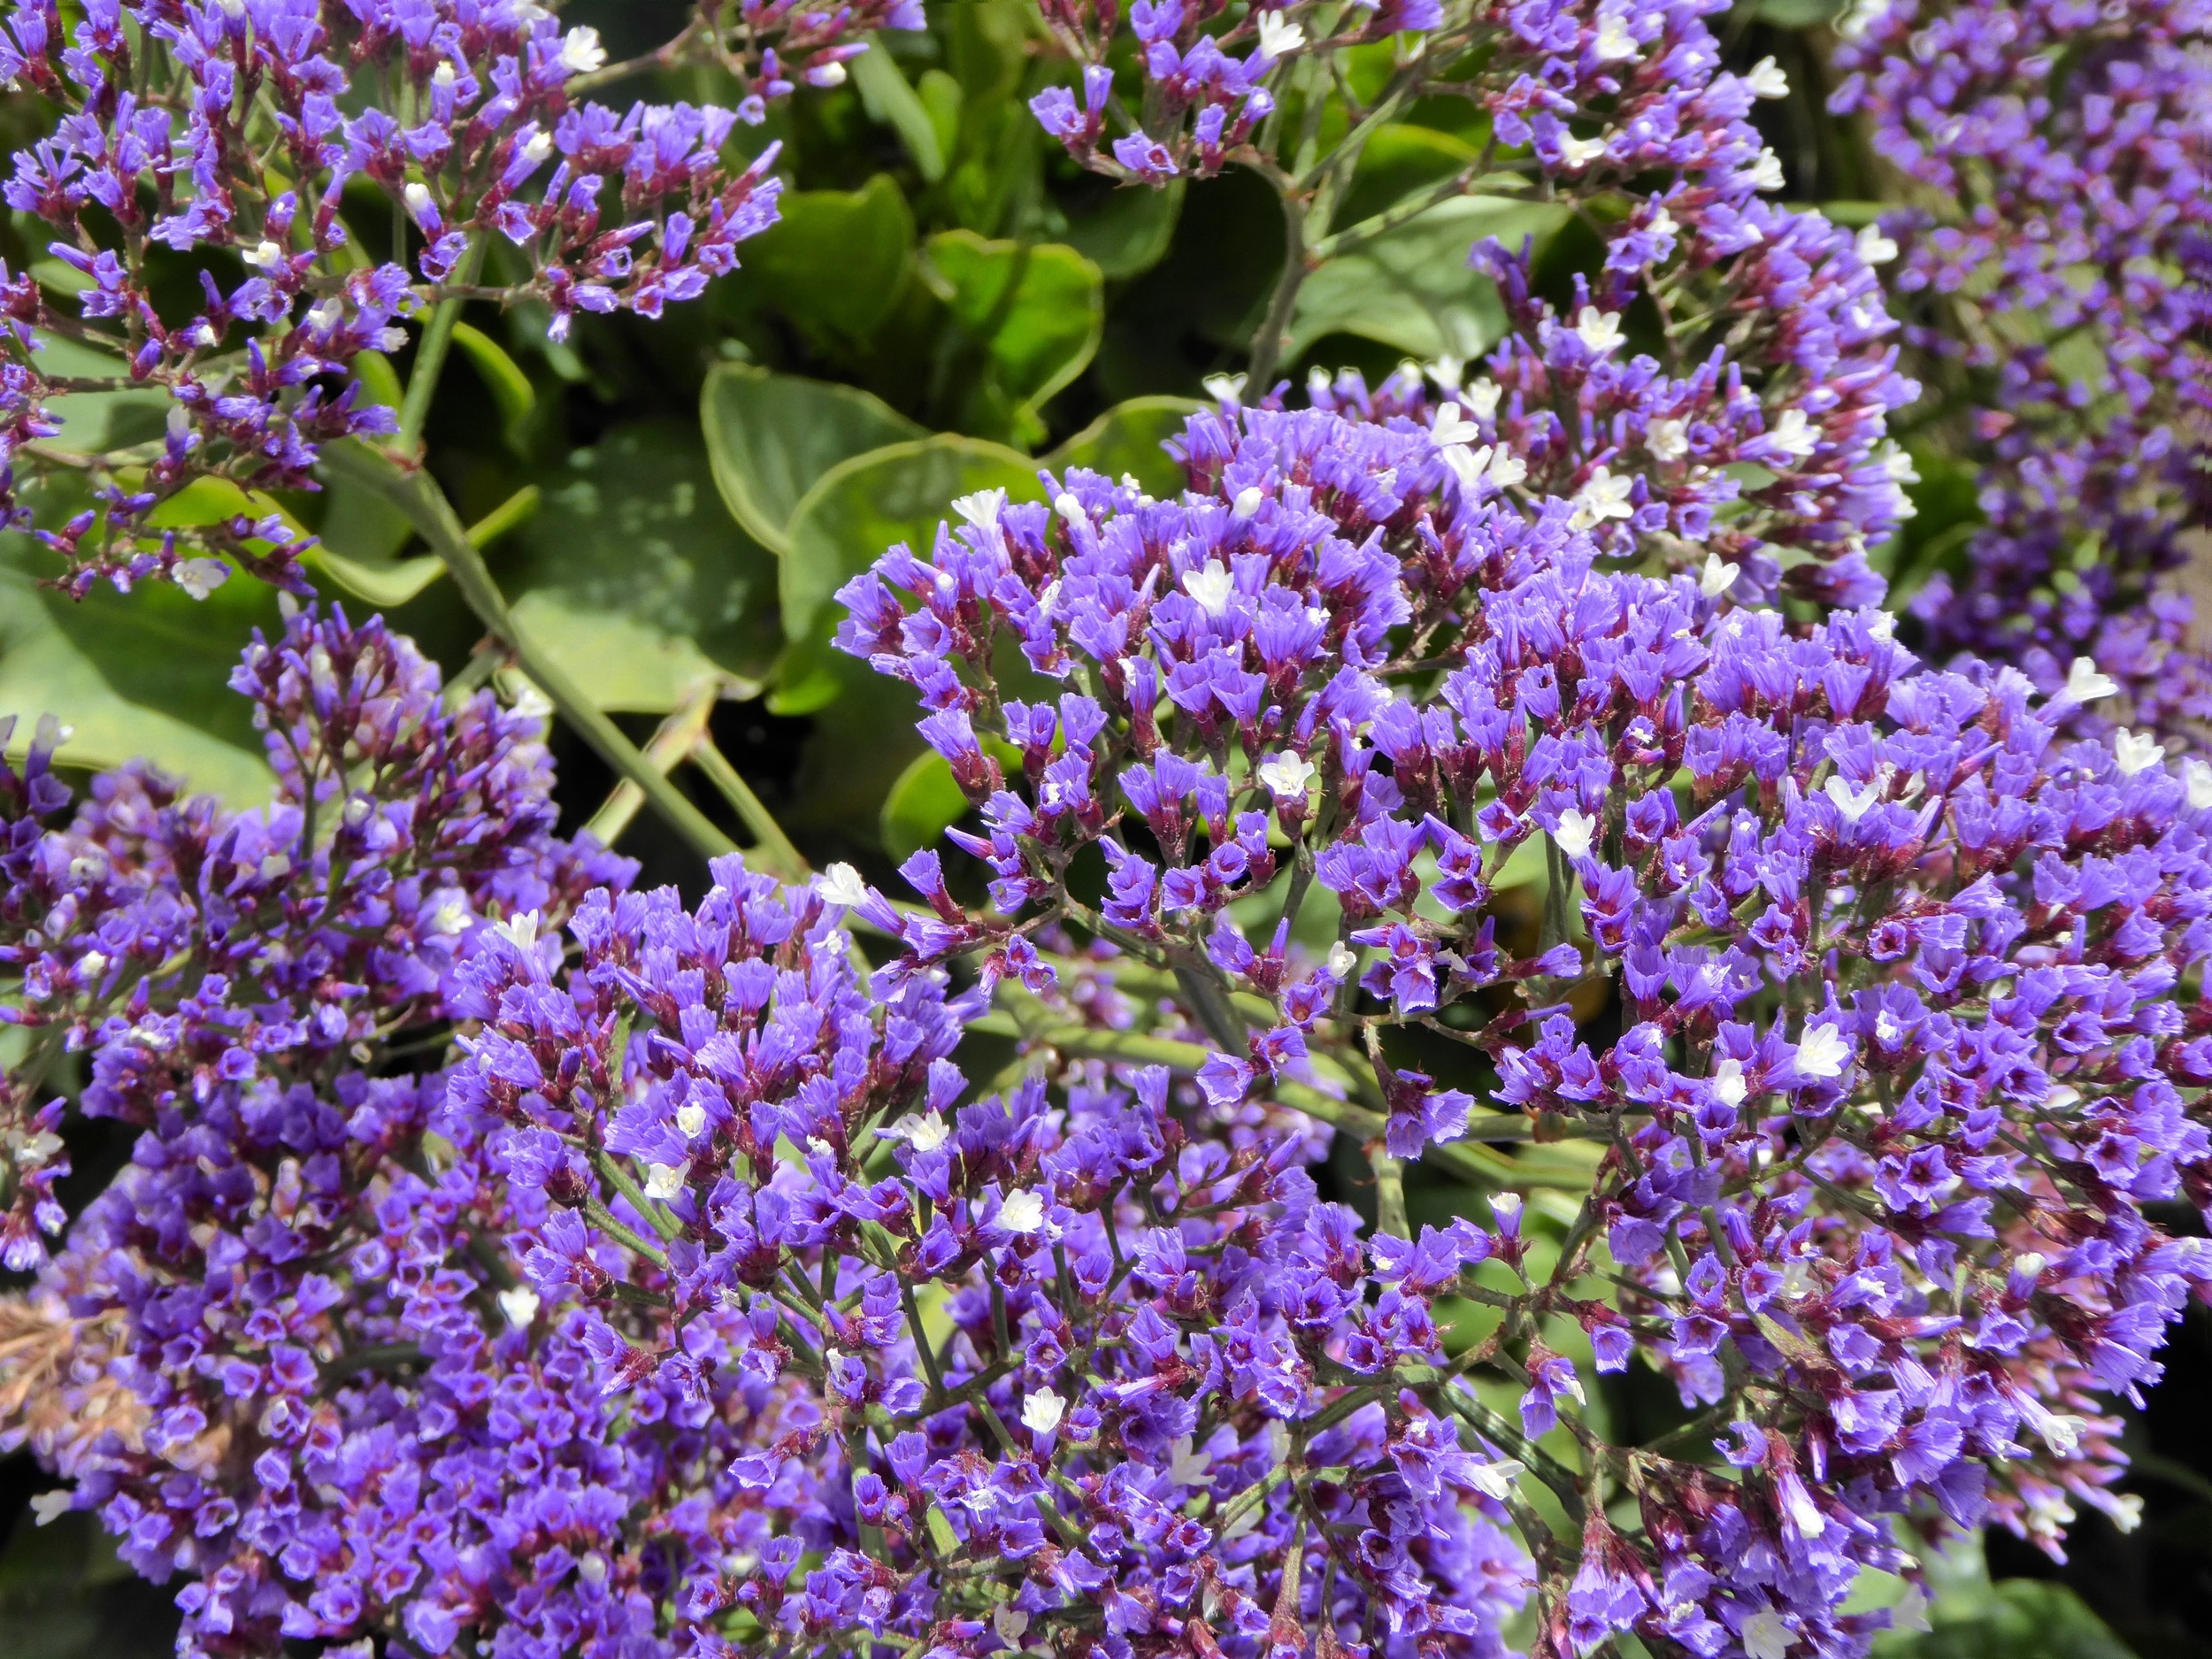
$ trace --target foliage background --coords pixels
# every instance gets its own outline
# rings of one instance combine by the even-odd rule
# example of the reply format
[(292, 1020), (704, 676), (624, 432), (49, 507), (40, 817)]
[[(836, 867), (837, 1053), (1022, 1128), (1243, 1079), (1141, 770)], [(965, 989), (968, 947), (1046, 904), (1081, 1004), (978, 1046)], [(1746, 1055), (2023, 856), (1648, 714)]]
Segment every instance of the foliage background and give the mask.
[[(786, 103), (740, 144), (784, 141), (784, 224), (746, 247), (743, 270), (657, 322), (587, 317), (565, 347), (547, 340), (544, 314), (472, 309), (426, 431), (430, 467), (479, 539), (519, 618), (634, 738), (703, 726), (813, 863), (849, 858), (876, 879), (962, 807), (941, 761), (922, 758), (902, 690), (826, 649), (833, 588), (892, 540), (926, 537), (952, 495), (995, 485), (1035, 494), (1034, 468), (1075, 460), (1170, 491), (1177, 472), (1159, 448), (1210, 374), (1237, 371), (1282, 263), (1282, 227), (1268, 188), (1248, 173), (1160, 191), (1119, 190), (1076, 169), (1033, 122), (1025, 100), (1055, 75), (1025, 0), (937, 0), (928, 34), (886, 37), (841, 89)], [(2146, 1525), (2124, 1538), (2094, 1513), (2079, 1521), (2065, 1567), (2001, 1538), (1980, 1562), (1955, 1562), (1933, 1632), (1893, 1646), (1924, 1655), (2212, 1656), (2212, 1317), (2193, 1305), (2168, 1349), (2169, 1373), (2129, 1434)], [(242, 576), (197, 605), (169, 585), (74, 603), (36, 587), (44, 571), (27, 542), (0, 540), (0, 710), (56, 710), (76, 729), (65, 759), (88, 769), (144, 754), (239, 803), (265, 793), (257, 741), (224, 680), (251, 629), (275, 622), (274, 593)], [(1495, 303), (1463, 262), (1479, 236), (1540, 236), (1540, 285), (1561, 300), (1598, 249), (1589, 229), (1538, 204), (1453, 201), (1315, 273), (1302, 294), (1286, 373), (1355, 366), (1377, 380), (1409, 356), (1477, 355), (1500, 326)], [(0, 1646), (11, 1659), (126, 1659), (167, 1652), (176, 1617), (165, 1593), (119, 1566), (81, 1513), (40, 1529), (27, 1507), (45, 1478), (25, 1456), (0, 1463)], [(381, 609), (456, 676), (495, 672), (474, 621), (391, 510), (343, 486), (281, 503), (323, 542), (315, 580), (354, 610)], [(1855, 223), (1884, 189), (1854, 132), (1825, 114), (1826, 0), (1740, 4), (1721, 30), (1733, 67), (1775, 56), (1796, 91), (1758, 111), (1799, 199)], [(1958, 553), (1978, 515), (1970, 473), (1946, 458), (1949, 405), (1939, 383), (1899, 425), (1919, 469), (1918, 515), (1886, 552), (1898, 597)], [(1483, 137), (1467, 104), (1439, 101), (1371, 143), (1340, 219), (1351, 224), (1475, 157)], [(618, 59), (680, 28), (682, 0), (578, 0), (564, 15), (597, 27)], [(673, 881), (695, 897), (704, 870), (670, 830), (641, 813), (623, 837), (649, 885)], [(120, 443), (160, 423), (160, 393), (63, 400), (76, 431)], [(556, 733), (565, 829), (591, 820), (614, 781), (588, 749)], [(104, 1186), (127, 1148), (92, 1123), (77, 1126), (71, 1209)], [(1670, 1420), (1668, 1391), (1645, 1373), (1607, 1403), (1632, 1429)], [(694, 766), (677, 777), (700, 807), (749, 842), (710, 777)], [(0, 222), (0, 257), (58, 283), (69, 275)], [(0, 113), (11, 149), (47, 119), (34, 99), (11, 96)], [(714, 100), (710, 71), (665, 75), (659, 96)], [(1435, 1188), (1415, 1198), (1446, 1211), (1455, 1194)]]

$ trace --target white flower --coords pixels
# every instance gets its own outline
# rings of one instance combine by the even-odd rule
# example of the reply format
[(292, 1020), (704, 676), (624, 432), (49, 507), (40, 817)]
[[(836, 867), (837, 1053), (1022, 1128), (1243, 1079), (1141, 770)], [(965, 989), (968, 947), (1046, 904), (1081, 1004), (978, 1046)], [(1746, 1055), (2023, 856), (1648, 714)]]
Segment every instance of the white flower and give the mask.
[(71, 1509), (73, 1504), (74, 1487), (61, 1487), (34, 1495), (30, 1500), (30, 1505), (38, 1526), (48, 1525)]
[(1239, 519), (1247, 519), (1255, 515), (1265, 498), (1265, 491), (1258, 486), (1250, 486), (1240, 491), (1234, 499), (1233, 505), (1233, 515)]
[(597, 1551), (589, 1551), (577, 1562), (578, 1577), (586, 1583), (595, 1586), (603, 1584), (608, 1574), (609, 1567), (605, 1557)]
[(1002, 488), (972, 493), (956, 498), (951, 503), (955, 511), (971, 526), (987, 528), (995, 525), (1007, 503), (1007, 492)]
[(495, 923), (495, 930), (519, 949), (527, 949), (534, 946), (538, 935), (541, 920), (540, 912), (532, 910)]
[(1049, 1388), (1031, 1392), (1024, 1400), (1020, 1419), (1024, 1426), (1038, 1435), (1050, 1433), (1057, 1429), (1064, 1416), (1066, 1402), (1063, 1397)]
[(1571, 807), (1561, 814), (1556, 826), (1552, 832), (1552, 839), (1564, 855), (1572, 860), (1588, 856), (1598, 819)]
[(864, 904), (871, 899), (870, 890), (856, 868), (849, 863), (833, 863), (824, 873), (815, 880), (815, 891), (824, 902), (849, 909)]
[(2154, 734), (2138, 734), (2123, 726), (2115, 733), (2114, 741), (2115, 759), (2122, 773), (2131, 776), (2162, 763), (2164, 752), (2162, 741)]
[(925, 1113), (909, 1112), (877, 1133), (884, 1138), (904, 1141), (918, 1152), (932, 1152), (942, 1147), (949, 1138), (952, 1130), (942, 1114), (933, 1110)]
[(1804, 411), (1795, 406), (1780, 411), (1766, 435), (1770, 447), (1791, 457), (1801, 459), (1810, 456), (1817, 446), (1821, 434), (1811, 426)]
[(1600, 465), (1575, 499), (1570, 528), (1579, 531), (1593, 528), (1609, 520), (1630, 518), (1633, 511), (1629, 500), (1632, 486), (1632, 478), (1613, 476), (1608, 467)]
[(540, 1309), (541, 1297), (528, 1286), (518, 1286), (500, 1293), (497, 1298), (498, 1303), (511, 1326), (519, 1329), (531, 1324)]
[(1346, 945), (1340, 940), (1332, 943), (1325, 965), (1329, 975), (1340, 981), (1349, 974), (1356, 964), (1356, 955)]
[(1525, 1466), (1516, 1459), (1502, 1458), (1468, 1471), (1469, 1479), (1480, 1493), (1500, 1502), (1505, 1502), (1516, 1495), (1517, 1484)]
[(688, 1102), (677, 1110), (675, 1120), (678, 1130), (687, 1140), (695, 1139), (706, 1127), (707, 1117), (704, 1108), (694, 1102)]
[(436, 212), (428, 187), (419, 181), (411, 181), (404, 188), (403, 194), (404, 204), (409, 214), (419, 222)]
[(450, 91), (457, 83), (457, 73), (453, 64), (449, 61), (441, 60), (433, 72), (432, 80), (434, 87), (442, 91)]
[(1824, 792), (1842, 815), (1847, 823), (1856, 824), (1886, 795), (1888, 780), (1885, 777), (1878, 777), (1864, 785), (1855, 787), (1839, 775), (1829, 777), (1824, 787)]
[(1284, 753), (1262, 763), (1256, 770), (1259, 780), (1279, 801), (1303, 801), (1308, 787), (1316, 774), (1316, 768), (1302, 757), (1293, 753)]
[(1724, 1056), (1716, 1065), (1709, 1082), (1714, 1096), (1731, 1107), (1740, 1105), (1747, 1093), (1747, 1085), (1742, 1064), (1732, 1056)]
[(243, 253), (241, 257), (246, 264), (265, 270), (272, 269), (283, 262), (284, 251), (275, 242), (265, 239), (253, 249)]
[(683, 1191), (687, 1183), (687, 1169), (683, 1166), (650, 1162), (648, 1166), (648, 1178), (643, 1189), (647, 1197), (661, 1201), (672, 1200)]
[(1306, 43), (1306, 36), (1298, 24), (1286, 19), (1281, 11), (1263, 11), (1258, 17), (1259, 51), (1262, 58), (1279, 58), (1298, 50)]
[(1810, 1079), (1829, 1079), (1839, 1077), (1851, 1056), (1851, 1048), (1832, 1024), (1822, 1023), (1807, 1028), (1796, 1048), (1795, 1066), (1800, 1074)]
[(1647, 424), (1644, 447), (1655, 458), (1662, 462), (1671, 462), (1681, 458), (1688, 453), (1687, 421), (1680, 419), (1657, 418)]
[(2101, 671), (2093, 658), (2085, 656), (2073, 658), (2064, 687), (2059, 695), (2061, 698), (2078, 703), (2085, 703), (2116, 695), (2120, 689), (2118, 682)]
[(1783, 1616), (1771, 1609), (1762, 1609), (1746, 1619), (1740, 1632), (1740, 1638), (1747, 1659), (1785, 1659), (1794, 1638)]
[(1890, 480), (1900, 485), (1921, 481), (1910, 454), (1901, 447), (1891, 444), (1878, 452)]
[(173, 580), (194, 600), (204, 600), (227, 580), (229, 570), (219, 560), (204, 557), (195, 557), (181, 561), (174, 567)]
[(1465, 366), (1463, 358), (1449, 354), (1445, 354), (1425, 366), (1425, 373), (1440, 391), (1457, 392)]
[(1525, 463), (1501, 444), (1493, 449), (1486, 472), (1491, 481), (1501, 489), (1509, 488), (1521, 482), (1527, 477), (1528, 470)]
[(1025, 1235), (1033, 1234), (1043, 1229), (1045, 1220), (1043, 1199), (1037, 1192), (1028, 1189), (1017, 1189), (1006, 1194), (999, 1212), (999, 1225), (1010, 1233)]
[(1563, 165), (1571, 170), (1580, 170), (1601, 159), (1607, 152), (1608, 143), (1604, 138), (1580, 138), (1569, 134), (1562, 134), (1559, 139), (1558, 145)]
[(1780, 190), (1786, 185), (1786, 178), (1779, 158), (1770, 148), (1762, 148), (1751, 168), (1749, 177), (1754, 188), (1764, 193)]
[(310, 309), (304, 319), (307, 326), (319, 332), (329, 332), (338, 327), (343, 322), (344, 310), (342, 303), (334, 296), (323, 300)]
[(1656, 204), (1652, 209), (1643, 226), (1644, 231), (1655, 236), (1675, 236), (1678, 232), (1679, 227), (1663, 204)]
[(1892, 1631), (1926, 1632), (1933, 1630), (1929, 1617), (1930, 1604), (1924, 1592), (1916, 1585), (1909, 1584), (1903, 1595), (1890, 1609)]
[(588, 26), (579, 26), (570, 29), (564, 38), (559, 55), (559, 61), (563, 68), (571, 74), (588, 74), (603, 67), (607, 60), (607, 54), (596, 29)]
[[(1487, 377), (1479, 377), (1471, 384), (1460, 388), (1461, 400), (1476, 420), (1487, 421), (1493, 419), (1502, 396), (1502, 388)], [(1455, 363), (1454, 367), (1455, 377), (1458, 365)]]
[(1440, 453), (1463, 490), (1472, 493), (1482, 480), (1493, 460), (1494, 452), (1490, 445), (1471, 449), (1460, 443), (1444, 447)]
[(1439, 406), (1432, 425), (1432, 440), (1440, 447), (1469, 445), (1479, 442), (1482, 428), (1476, 423), (1463, 418), (1457, 402), (1445, 402)]
[(1596, 58), (1601, 62), (1621, 62), (1635, 58), (1640, 50), (1623, 17), (1617, 12), (1609, 13), (1601, 19), (1593, 47)]
[(1772, 100), (1783, 99), (1788, 96), (1789, 85), (1786, 73), (1779, 67), (1773, 57), (1769, 56), (1761, 59), (1744, 78), (1746, 85), (1755, 97)]
[(1171, 1459), (1169, 1478), (1172, 1484), (1187, 1486), (1204, 1485), (1210, 1483), (1211, 1456), (1206, 1450), (1194, 1448), (1193, 1437), (1186, 1434), (1174, 1441), (1171, 1448)]
[(830, 88), (844, 84), (849, 73), (842, 61), (832, 60), (805, 71), (805, 78), (809, 84), (819, 88)]
[(1219, 560), (1210, 560), (1202, 569), (1186, 572), (1182, 584), (1189, 596), (1208, 614), (1217, 617), (1225, 616), (1233, 586), (1230, 572)]
[(1018, 1647), (1030, 1623), (1030, 1615), (1025, 1611), (1009, 1603), (1001, 1603), (994, 1609), (991, 1617), (994, 1630), (1009, 1646)]
[(1218, 373), (1204, 377), (1201, 387), (1211, 396), (1222, 403), (1233, 404), (1239, 402), (1247, 377), (1241, 373)]
[(1701, 592), (1705, 597), (1718, 597), (1730, 590), (1740, 576), (1740, 567), (1722, 558), (1716, 553), (1709, 553), (1700, 572), (1699, 582)]
[(1618, 313), (1600, 311), (1595, 306), (1585, 305), (1580, 309), (1575, 326), (1575, 332), (1587, 349), (1596, 355), (1604, 356), (1617, 349), (1623, 339)]
[(1081, 502), (1071, 493), (1064, 491), (1054, 498), (1052, 504), (1055, 511), (1063, 520), (1071, 525), (1089, 523), (1087, 512)]
[(1898, 257), (1900, 250), (1898, 244), (1885, 235), (1878, 225), (1870, 224), (1861, 228), (1856, 236), (1855, 250), (1861, 260), (1870, 266), (1891, 262)]
[(427, 920), (431, 931), (440, 935), (449, 936), (464, 931), (472, 914), (466, 892), (457, 887), (441, 887), (429, 908)]
[(534, 134), (525, 142), (519, 152), (522, 161), (529, 167), (534, 169), (541, 165), (554, 154), (555, 142), (550, 134), (541, 131)]
[(2193, 809), (2202, 810), (2212, 807), (2212, 765), (2193, 757), (2183, 762), (2182, 773), (2189, 804)]

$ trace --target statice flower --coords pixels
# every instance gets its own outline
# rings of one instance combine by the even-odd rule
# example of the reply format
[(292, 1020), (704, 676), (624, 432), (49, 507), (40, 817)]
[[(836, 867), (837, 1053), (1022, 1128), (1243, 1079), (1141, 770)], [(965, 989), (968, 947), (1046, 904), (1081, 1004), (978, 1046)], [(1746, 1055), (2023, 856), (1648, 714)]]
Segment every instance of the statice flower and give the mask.
[[(1181, 1069), (1210, 1111), (1290, 1107), (1362, 1134), (1386, 1194), (1402, 1158), (1471, 1169), (1467, 1141), (1586, 1141), (1591, 1179), (1551, 1272), (1525, 1275), (1520, 1205), (1499, 1194), (1481, 1255), (1522, 1275), (1480, 1290), (1505, 1315), (1462, 1366), (1521, 1390), (1518, 1455), (1563, 1427), (1594, 1490), (1632, 1500), (1633, 1529), (1578, 1509), (1579, 1540), (1516, 1511), (1555, 1651), (1628, 1629), (1707, 1654), (1863, 1651), (1887, 1615), (1844, 1609), (1864, 1570), (1909, 1571), (1890, 1517), (1971, 1527), (1993, 1519), (2055, 1550), (2077, 1502), (2131, 1519), (2107, 1395), (2135, 1398), (2180, 1307), (2212, 1283), (2212, 1253), (2151, 1223), (2147, 1204), (2212, 1200), (2200, 980), (2212, 941), (2212, 793), (2140, 733), (2085, 741), (2069, 733), (2070, 706), (2009, 669), (1924, 669), (1877, 609), (1839, 610), (1807, 630), (1729, 600), (1726, 576), (1611, 574), (1576, 499), (1515, 505), (1479, 434), (1310, 411), (1235, 410), (1194, 418), (1181, 443), (1191, 488), (1170, 503), (1081, 472), (1041, 479), (1049, 505), (972, 499), (926, 560), (899, 546), (847, 588), (843, 646), (916, 687), (929, 737), (981, 814), (952, 839), (989, 869), (995, 914), (962, 911), (931, 853), (902, 872), (924, 903), (904, 910), (856, 883), (838, 900), (906, 944), (905, 973), (977, 955), (1014, 1032), (1044, 1052), (1142, 1056)], [(1589, 1382), (1542, 1320), (1578, 1325), (1597, 1371), (1644, 1363), (1671, 1376), (1730, 1475), (1681, 1450), (1607, 1448), (1580, 1419)], [(1132, 956), (1133, 980), (1171, 987), (1171, 1011), (1110, 1030), (1041, 974), (1065, 928)], [(1286, 943), (1314, 887), (1333, 898), (1337, 943), (1317, 962)], [(1462, 1045), (1463, 1064), (1434, 1077), (1393, 1053), (1410, 1028)], [(1018, 697), (993, 669), (1016, 651), (1031, 675)], [(1094, 848), (1106, 874), (1099, 898), (1078, 873)]]
[(1887, 214), (1871, 236), (1901, 251), (1898, 290), (1920, 301), (1912, 339), (1976, 412), (1985, 526), (1967, 544), (1956, 568), (1936, 571), (1912, 607), (1932, 648), (2016, 664), (2045, 692), (2058, 693), (2083, 658), (2112, 690), (2077, 701), (2076, 728), (2100, 733), (2130, 723), (2200, 742), (2212, 707), (2212, 678), (2186, 599), (2170, 579), (2190, 558), (2208, 512), (2206, 405), (2212, 373), (2202, 332), (2212, 197), (2200, 138), (2212, 111), (2205, 19), (2189, 5), (2133, 4), (2122, 13), (2031, 0), (2031, 4), (1898, 4), (1855, 10), (1838, 62), (1850, 73), (1833, 99), (1839, 110), (1865, 113), (1881, 156), (1925, 189), (1919, 206)]
[[(19, 0), (0, 35), (0, 81), (35, 91), (60, 111), (54, 131), (14, 155), (4, 194), (79, 288), (74, 304), (58, 302), (29, 275), (0, 270), (0, 525), (30, 527), (34, 482), (58, 474), (38, 534), (69, 562), (69, 587), (165, 577), (203, 595), (237, 565), (299, 590), (300, 539), (267, 500), (241, 492), (308, 487), (320, 447), (337, 437), (390, 435), (394, 411), (370, 398), (353, 372), (363, 353), (396, 351), (409, 338), (403, 324), (441, 300), (473, 297), (543, 307), (550, 337), (565, 338), (576, 314), (626, 311), (653, 318), (736, 266), (736, 246), (775, 219), (774, 146), (739, 170), (721, 159), (734, 126), (801, 79), (833, 85), (867, 27), (918, 23), (915, 0), (794, 14), (789, 4), (710, 5), (657, 62), (702, 49), (757, 82), (740, 109), (593, 102), (583, 93), (614, 73), (595, 33), (524, 0), (100, 1), (66, 22), (50, 0)], [(55, 450), (55, 395), (158, 387), (173, 397), (165, 436), (111, 455)], [(170, 253), (201, 256), (197, 303), (184, 315), (156, 308), (153, 266)], [(357, 233), (365, 219), (390, 229), (384, 263), (364, 257)], [(214, 484), (159, 512), (200, 479)]]

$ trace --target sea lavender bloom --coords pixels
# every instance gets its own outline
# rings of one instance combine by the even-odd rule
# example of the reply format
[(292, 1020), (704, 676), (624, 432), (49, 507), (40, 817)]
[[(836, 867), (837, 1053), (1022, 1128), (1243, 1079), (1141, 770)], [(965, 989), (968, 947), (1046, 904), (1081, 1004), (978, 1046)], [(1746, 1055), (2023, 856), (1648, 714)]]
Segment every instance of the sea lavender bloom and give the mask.
[(1870, 234), (1901, 257), (1896, 286), (1905, 299), (1925, 296), (1909, 336), (1938, 377), (1977, 406), (1985, 526), (1973, 536), (1956, 571), (1935, 571), (1911, 607), (1932, 649), (2016, 664), (2045, 692), (2057, 692), (2081, 657), (2116, 683), (2105, 698), (2076, 700), (2074, 728), (2100, 734), (2132, 721), (2199, 743), (2212, 707), (2212, 671), (2197, 640), (2189, 598), (2171, 583), (2208, 515), (2206, 390), (2211, 366), (2200, 329), (2212, 196), (2200, 137), (2212, 104), (2203, 19), (2190, 8), (2146, 4), (2112, 13), (2030, 3), (1856, 7), (1847, 19), (1836, 109), (1866, 113), (1882, 157), (1924, 188), (1921, 206), (1888, 214)]
[[(17, 214), (49, 227), (48, 252), (76, 274), (77, 304), (57, 303), (30, 277), (0, 270), (0, 526), (30, 528), (69, 563), (68, 587), (165, 577), (202, 595), (237, 564), (304, 595), (296, 564), (304, 544), (259, 490), (310, 487), (320, 447), (333, 439), (390, 435), (394, 411), (372, 399), (352, 372), (362, 353), (400, 348), (407, 322), (442, 298), (473, 293), (544, 308), (549, 335), (564, 339), (578, 312), (658, 314), (736, 266), (736, 246), (775, 220), (774, 146), (733, 172), (720, 154), (735, 125), (792, 88), (781, 65), (816, 84), (833, 84), (868, 28), (918, 23), (915, 0), (813, 10), (762, 0), (704, 9), (708, 32), (742, 35), (717, 62), (757, 72), (739, 110), (638, 104), (618, 111), (582, 96), (606, 62), (595, 31), (518, 0), (271, 0), (271, 4), (97, 6), (67, 27), (50, 0), (23, 0), (0, 38), (0, 79), (31, 88), (62, 111), (55, 131), (15, 154), (2, 195)], [(174, 399), (165, 439), (122, 457), (94, 457), (93, 507), (61, 520), (32, 511), (55, 394), (157, 386)], [(234, 282), (207, 267), (198, 311), (182, 319), (156, 311), (145, 267), (147, 248), (227, 251), (242, 273)], [(183, 530), (149, 528), (152, 514), (195, 480), (213, 476), (238, 486), (231, 509)], [(389, 204), (392, 244), (382, 265), (362, 258), (346, 216), (379, 195)], [(483, 262), (496, 243), (495, 270), (519, 264), (518, 279), (492, 280)], [(56, 337), (74, 342), (76, 363), (54, 367)]]

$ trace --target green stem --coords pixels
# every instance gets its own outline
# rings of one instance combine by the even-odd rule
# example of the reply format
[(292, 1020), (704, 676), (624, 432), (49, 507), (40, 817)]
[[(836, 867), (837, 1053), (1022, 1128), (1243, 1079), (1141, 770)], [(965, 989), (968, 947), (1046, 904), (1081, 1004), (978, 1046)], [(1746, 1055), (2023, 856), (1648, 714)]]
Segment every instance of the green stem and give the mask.
[(1410, 1237), (1404, 1190), (1402, 1164), (1389, 1153), (1382, 1141), (1371, 1143), (1369, 1159), (1377, 1190), (1377, 1216), (1376, 1229), (1379, 1233), (1402, 1239)]
[(1285, 221), (1285, 263), (1264, 318), (1252, 344), (1247, 382), (1248, 394), (1256, 402), (1266, 396), (1285, 347), (1298, 295), (1311, 268), (1305, 242), (1306, 204), (1289, 187), (1279, 192)]
[(757, 839), (757, 861), (787, 881), (803, 881), (810, 872), (809, 864), (747, 782), (709, 737), (703, 734), (692, 751), (692, 758)]
[[(398, 448), (411, 455), (418, 451), (425, 422), (451, 345), (452, 334), (465, 301), (454, 296), (438, 303), (420, 340), (399, 414)], [(454, 287), (472, 288), (483, 261), (485, 244), (480, 238), (472, 240), (457, 273)]]
[(561, 715), (612, 770), (636, 785), (653, 806), (703, 857), (716, 857), (737, 849), (734, 844), (657, 768), (556, 661), (543, 652), (518, 626), (484, 561), (434, 480), (421, 471), (410, 471), (387, 453), (349, 441), (326, 445), (320, 467), (327, 473), (368, 488), (396, 507), (439, 555), (468, 604), (488, 631), (503, 643)]

